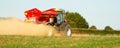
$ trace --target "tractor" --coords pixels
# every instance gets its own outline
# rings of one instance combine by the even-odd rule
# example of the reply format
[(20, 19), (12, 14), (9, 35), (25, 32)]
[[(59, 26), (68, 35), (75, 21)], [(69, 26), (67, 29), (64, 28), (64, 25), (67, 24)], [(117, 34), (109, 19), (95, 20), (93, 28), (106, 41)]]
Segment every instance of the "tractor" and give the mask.
[(70, 25), (69, 25), (67, 20), (65, 18), (65, 12), (61, 9), (52, 8), (47, 10), (41, 11), (36, 8), (32, 8), (34, 9), (26, 10), (24, 13), (25, 17), (26, 17), (25, 21), (28, 22), (33, 22), (37, 24), (44, 24), (52, 26), (57, 30), (63, 33), (64, 36), (71, 36), (71, 29)]

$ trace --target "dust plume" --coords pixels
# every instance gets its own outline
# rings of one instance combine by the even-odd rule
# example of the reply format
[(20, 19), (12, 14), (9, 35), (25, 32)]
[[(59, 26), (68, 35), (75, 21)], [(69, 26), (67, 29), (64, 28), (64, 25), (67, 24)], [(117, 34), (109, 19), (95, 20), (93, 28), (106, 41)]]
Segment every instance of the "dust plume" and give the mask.
[(10, 18), (0, 18), (0, 35), (24, 35), (37, 36), (48, 36), (57, 35), (58, 32), (54, 27), (43, 24), (27, 23), (23, 21), (13, 17), (8, 17)]

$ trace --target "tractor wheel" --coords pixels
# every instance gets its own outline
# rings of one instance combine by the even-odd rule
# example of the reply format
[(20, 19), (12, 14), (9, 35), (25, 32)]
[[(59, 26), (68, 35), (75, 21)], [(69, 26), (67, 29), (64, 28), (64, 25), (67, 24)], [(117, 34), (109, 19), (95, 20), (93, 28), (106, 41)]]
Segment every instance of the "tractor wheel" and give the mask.
[(71, 36), (72, 32), (71, 34), (71, 30), (70, 25), (66, 25), (65, 30), (65, 35), (67, 36)]

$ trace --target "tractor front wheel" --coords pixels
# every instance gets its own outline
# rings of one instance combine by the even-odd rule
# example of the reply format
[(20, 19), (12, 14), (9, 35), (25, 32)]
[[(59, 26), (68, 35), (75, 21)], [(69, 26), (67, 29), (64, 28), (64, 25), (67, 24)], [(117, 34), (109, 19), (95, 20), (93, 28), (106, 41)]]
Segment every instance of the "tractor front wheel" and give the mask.
[(65, 35), (67, 36), (71, 36), (72, 32), (71, 34), (71, 30), (70, 25), (66, 25), (65, 30)]

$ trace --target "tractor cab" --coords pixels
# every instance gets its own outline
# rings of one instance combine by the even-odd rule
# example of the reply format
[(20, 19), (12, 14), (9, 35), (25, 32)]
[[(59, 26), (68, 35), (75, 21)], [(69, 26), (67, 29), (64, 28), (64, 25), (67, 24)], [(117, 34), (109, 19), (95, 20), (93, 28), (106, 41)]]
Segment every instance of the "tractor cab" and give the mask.
[(59, 24), (64, 21), (63, 15), (64, 17), (63, 12), (64, 11), (58, 11), (57, 22)]

